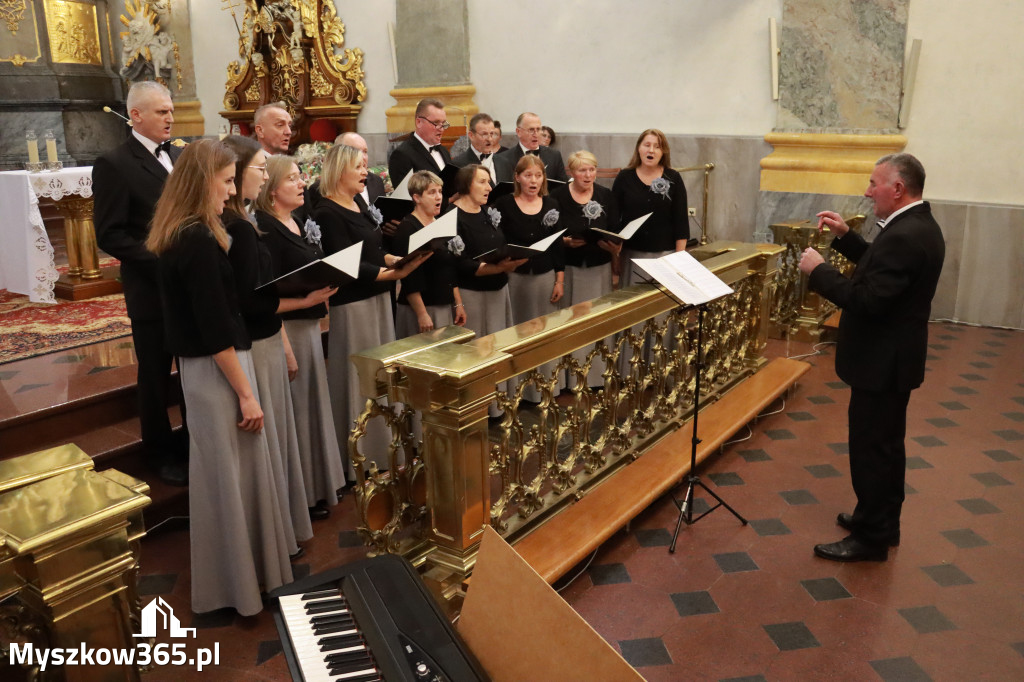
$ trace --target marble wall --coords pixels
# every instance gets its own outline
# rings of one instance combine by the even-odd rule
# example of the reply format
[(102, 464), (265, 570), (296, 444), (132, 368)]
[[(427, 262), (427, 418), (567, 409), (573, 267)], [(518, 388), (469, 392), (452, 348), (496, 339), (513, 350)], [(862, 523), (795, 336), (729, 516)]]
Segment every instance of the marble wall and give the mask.
[(397, 88), (468, 84), (470, 80), (469, 42), (467, 23), (468, 12), (466, 0), (396, 0), (396, 24), (395, 47), (398, 75)]

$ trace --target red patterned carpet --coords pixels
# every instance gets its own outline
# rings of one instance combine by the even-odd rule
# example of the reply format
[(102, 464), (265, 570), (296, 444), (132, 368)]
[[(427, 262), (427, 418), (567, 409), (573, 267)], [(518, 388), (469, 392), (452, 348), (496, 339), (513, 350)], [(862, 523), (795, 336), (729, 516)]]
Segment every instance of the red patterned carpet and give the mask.
[(26, 296), (0, 290), (0, 328), (4, 332), (0, 336), (0, 363), (4, 363), (130, 335), (131, 325), (126, 313), (124, 297), (119, 294), (76, 302), (60, 301), (56, 304), (31, 303)]

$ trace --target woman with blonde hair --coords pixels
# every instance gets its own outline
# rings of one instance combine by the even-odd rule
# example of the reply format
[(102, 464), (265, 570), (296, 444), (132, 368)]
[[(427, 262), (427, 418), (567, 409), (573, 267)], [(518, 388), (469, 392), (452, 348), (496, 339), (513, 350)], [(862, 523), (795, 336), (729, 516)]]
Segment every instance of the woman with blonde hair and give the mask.
[(229, 198), (235, 194), (235, 154), (222, 142), (205, 139), (190, 144), (180, 156), (158, 202), (146, 246), (159, 257), (158, 268), (168, 350), (178, 357), (181, 386), (189, 413), (190, 448), (189, 493), (192, 594), (192, 610), (198, 613), (232, 606), (240, 615), (252, 615), (263, 609), (260, 594), (292, 581), (289, 532), (284, 513), (288, 500), (281, 499), (268, 446), (251, 353), (251, 343), (243, 321), (228, 253), (230, 240), (219, 218)]

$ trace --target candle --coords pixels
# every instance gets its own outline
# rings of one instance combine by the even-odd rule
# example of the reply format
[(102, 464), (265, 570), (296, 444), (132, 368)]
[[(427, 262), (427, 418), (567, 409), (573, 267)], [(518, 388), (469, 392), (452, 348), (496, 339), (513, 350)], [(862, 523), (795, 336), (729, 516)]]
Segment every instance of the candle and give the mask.
[(39, 164), (39, 151), (37, 138), (33, 130), (29, 130), (26, 134), (26, 140), (30, 164)]
[(52, 130), (48, 130), (45, 137), (45, 141), (47, 157), (47, 161), (51, 164), (56, 163), (58, 159), (57, 152), (56, 140)]

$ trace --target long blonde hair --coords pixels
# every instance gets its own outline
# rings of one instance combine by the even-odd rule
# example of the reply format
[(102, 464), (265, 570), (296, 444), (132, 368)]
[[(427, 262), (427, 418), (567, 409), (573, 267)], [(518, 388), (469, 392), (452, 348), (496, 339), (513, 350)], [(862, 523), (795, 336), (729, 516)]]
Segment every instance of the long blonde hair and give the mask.
[(358, 167), (363, 158), (361, 150), (342, 144), (335, 144), (327, 153), (322, 163), (319, 190), (321, 195), (326, 198), (334, 198), (338, 196), (338, 186), (344, 172)]
[(216, 173), (228, 166), (236, 163), (236, 154), (219, 140), (203, 139), (188, 145), (175, 163), (173, 171), (168, 178), (156, 206), (146, 246), (149, 250), (158, 255), (171, 247), (184, 227), (199, 223), (208, 227), (221, 247), (226, 251), (230, 241), (219, 216), (213, 209), (212, 188)]

